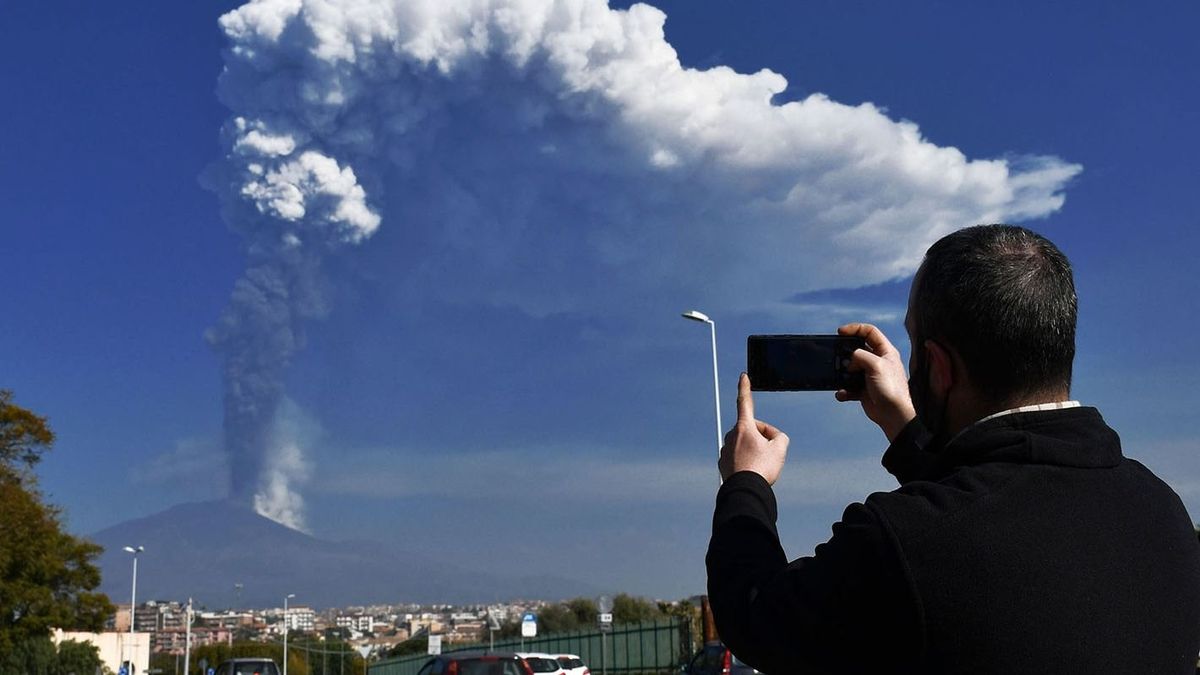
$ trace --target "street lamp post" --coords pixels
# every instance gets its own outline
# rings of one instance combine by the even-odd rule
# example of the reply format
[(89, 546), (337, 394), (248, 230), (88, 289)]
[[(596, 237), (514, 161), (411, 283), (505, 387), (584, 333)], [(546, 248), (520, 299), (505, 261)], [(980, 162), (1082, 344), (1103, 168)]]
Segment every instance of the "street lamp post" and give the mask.
[(714, 396), (716, 420), (716, 429), (718, 456), (719, 459), (722, 442), (721, 417), (719, 399), (718, 371), (717, 366), (717, 353), (715, 331), (715, 322), (706, 315), (696, 310), (691, 310), (681, 314), (684, 318), (708, 324), (711, 329), (713, 370)]
[(192, 606), (192, 598), (189, 597), (185, 617), (186, 634), (185, 643), (185, 662), (184, 673), (188, 673), (190, 666), (191, 629), (193, 617)]
[[(133, 650), (136, 609), (136, 595), (137, 565), (138, 555), (144, 551), (144, 546), (139, 545), (135, 547), (129, 546), (125, 546), (123, 550), (133, 555), (131, 598), (130, 619), (130, 634), (129, 645), (131, 650)], [(131, 675), (134, 670), (133, 663), (136, 656), (135, 651), (129, 658), (130, 670)]]
[(288, 600), (295, 597), (295, 593), (284, 596), (284, 624), (283, 647), (283, 675), (287, 675), (288, 663), (288, 657), (287, 644), (289, 627), (288, 610)]
[(239, 582), (234, 584), (235, 596), (236, 596), (234, 610), (236, 618), (234, 625), (229, 626), (229, 633), (228, 644), (232, 649), (234, 638), (234, 632), (237, 626), (240, 625), (240, 602), (241, 592), (243, 588), (243, 584)]

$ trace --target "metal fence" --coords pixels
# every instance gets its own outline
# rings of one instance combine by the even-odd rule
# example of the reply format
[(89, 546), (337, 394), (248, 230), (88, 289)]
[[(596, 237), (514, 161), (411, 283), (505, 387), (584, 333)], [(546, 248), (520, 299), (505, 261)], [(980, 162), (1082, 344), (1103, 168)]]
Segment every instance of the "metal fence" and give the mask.
[[(645, 675), (677, 672), (680, 664), (690, 655), (693, 647), (690, 623), (676, 618), (651, 622), (614, 625), (611, 634), (597, 631), (576, 631), (529, 638), (523, 641), (519, 638), (495, 641), (494, 652), (508, 651), (543, 652), (558, 654), (570, 653), (580, 656), (594, 675), (616, 674), (625, 675)], [(430, 657), (423, 653), (378, 662), (369, 665), (368, 675), (414, 675)], [(443, 648), (443, 653), (487, 650), (489, 645), (484, 644), (456, 645), (451, 648)]]

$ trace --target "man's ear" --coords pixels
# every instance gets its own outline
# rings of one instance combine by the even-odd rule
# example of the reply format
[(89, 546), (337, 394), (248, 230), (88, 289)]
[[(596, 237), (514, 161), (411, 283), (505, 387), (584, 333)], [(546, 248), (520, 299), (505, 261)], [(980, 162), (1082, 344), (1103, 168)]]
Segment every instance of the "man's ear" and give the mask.
[(930, 391), (940, 398), (944, 398), (956, 382), (955, 374), (954, 361), (950, 353), (940, 344), (928, 338), (924, 343), (925, 354), (929, 367), (928, 374)]

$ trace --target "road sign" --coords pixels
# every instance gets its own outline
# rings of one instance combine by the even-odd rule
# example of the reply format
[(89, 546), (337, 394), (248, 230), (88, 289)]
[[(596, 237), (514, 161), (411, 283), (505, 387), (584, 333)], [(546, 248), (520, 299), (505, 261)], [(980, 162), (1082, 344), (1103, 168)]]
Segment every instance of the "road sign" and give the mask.
[(366, 659), (373, 649), (373, 647), (369, 645), (362, 646), (356, 647), (356, 650), (364, 660)]
[(430, 635), (428, 638), (428, 646), (427, 653), (430, 655), (441, 655), (441, 643), (442, 635)]
[(613, 602), (610, 596), (602, 595), (597, 598), (597, 608), (600, 613), (611, 613), (613, 610)]
[(537, 624), (536, 615), (531, 612), (527, 612), (522, 616), (521, 631), (522, 637), (536, 637), (537, 633)]

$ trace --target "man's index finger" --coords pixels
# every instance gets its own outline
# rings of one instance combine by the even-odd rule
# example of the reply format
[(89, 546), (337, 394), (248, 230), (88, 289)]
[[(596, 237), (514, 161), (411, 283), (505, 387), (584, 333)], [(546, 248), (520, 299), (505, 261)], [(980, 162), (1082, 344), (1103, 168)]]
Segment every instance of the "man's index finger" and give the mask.
[(754, 407), (749, 377), (746, 373), (742, 373), (739, 380), (737, 403), (738, 420), (754, 420)]

